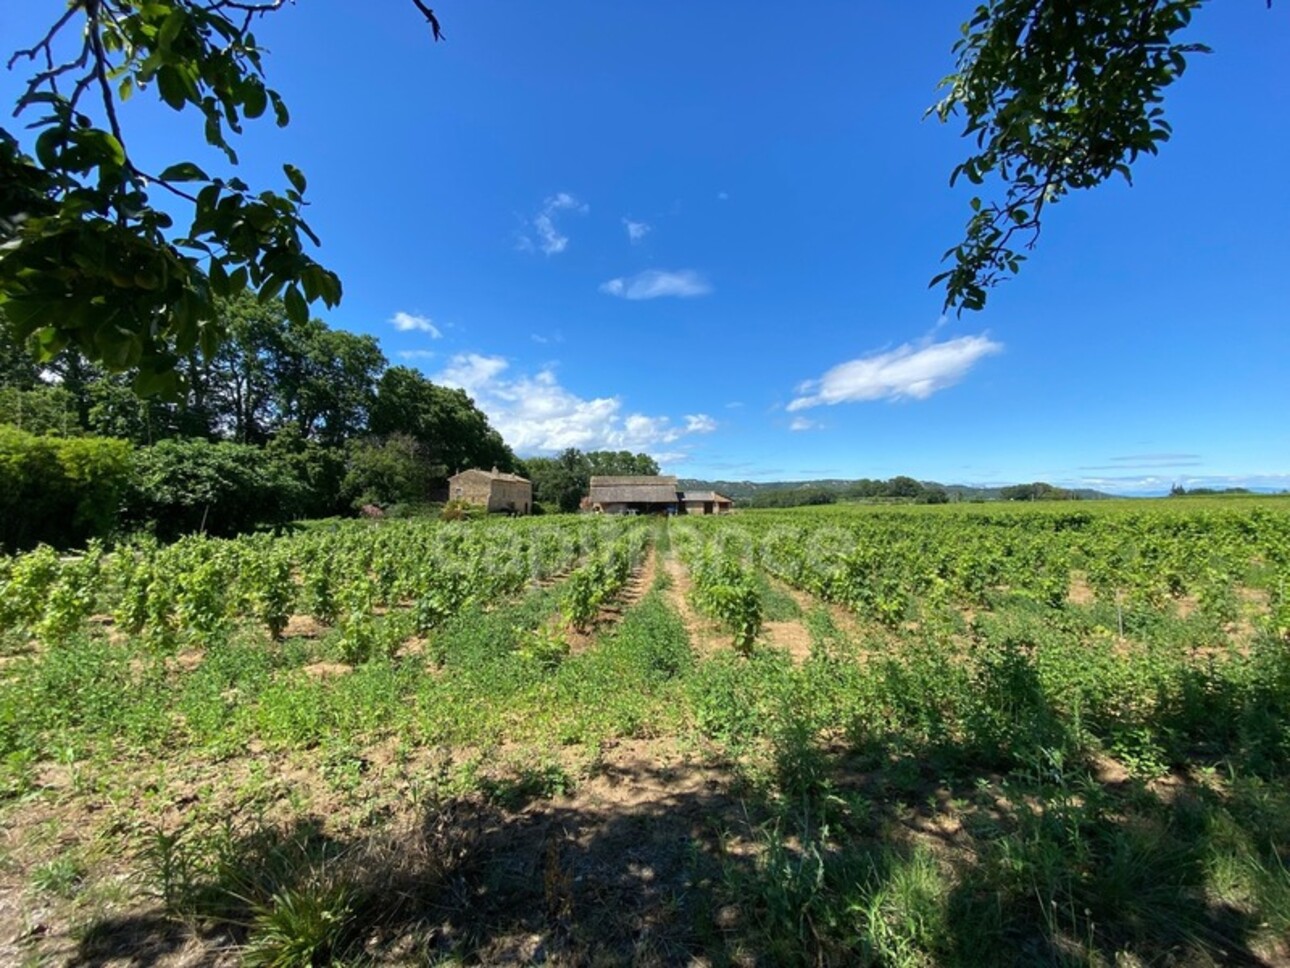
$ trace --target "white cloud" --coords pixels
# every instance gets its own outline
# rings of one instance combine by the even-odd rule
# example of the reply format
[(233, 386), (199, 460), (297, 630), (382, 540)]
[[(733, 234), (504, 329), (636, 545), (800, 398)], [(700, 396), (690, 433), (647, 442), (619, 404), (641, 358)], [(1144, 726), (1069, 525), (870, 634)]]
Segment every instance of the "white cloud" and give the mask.
[(661, 451), (650, 453), (663, 470), (671, 470), (677, 465), (687, 465), (693, 462), (692, 456), (686, 452), (678, 451)]
[(816, 423), (808, 418), (799, 416), (792, 419), (789, 425), (790, 431), (799, 432), (813, 429), (818, 426)]
[(389, 321), (399, 332), (420, 332), (428, 334), (433, 339), (441, 338), (442, 333), (428, 317), (400, 311), (395, 313)]
[(634, 221), (628, 218), (624, 217), (622, 221), (629, 239), (634, 244), (640, 241), (651, 231), (651, 227), (648, 223), (641, 221)]
[(691, 414), (685, 416), (686, 425), (685, 429), (687, 433), (709, 433), (713, 431), (717, 428), (717, 423), (713, 418), (706, 414)]
[(407, 360), (424, 360), (433, 358), (437, 355), (434, 351), (422, 349), (412, 349), (410, 350), (403, 350), (397, 351), (397, 356), (402, 359)]
[(452, 357), (450, 364), (436, 378), (437, 382), (471, 391), (478, 387), (486, 386), (493, 377), (505, 370), (508, 364), (502, 357), (489, 357), (478, 354), (459, 354)]
[(926, 340), (905, 344), (891, 351), (870, 354), (835, 366), (818, 379), (804, 382), (798, 389), (799, 396), (788, 404), (788, 411), (797, 411), (816, 406), (852, 402), (909, 398), (922, 400), (959, 382), (980, 359), (1002, 351), (1003, 346), (982, 335), (961, 337), (937, 343)]
[(560, 192), (547, 198), (536, 215), (528, 222), (528, 226), (536, 237), (536, 241), (523, 231), (519, 236), (518, 248), (527, 252), (537, 248), (547, 255), (562, 253), (569, 245), (569, 237), (560, 231), (556, 223), (556, 217), (560, 212), (573, 211), (579, 214), (584, 214), (589, 210), (588, 206), (567, 192)]
[[(675, 424), (667, 417), (624, 412), (620, 397), (582, 398), (560, 385), (552, 368), (545, 368), (534, 375), (509, 373), (509, 362), (502, 357), (473, 354), (454, 355), (445, 368), (433, 377), (435, 382), (467, 391), (510, 445), (521, 454), (551, 454), (573, 446), (583, 450), (612, 449), (650, 452), (662, 460), (661, 447), (677, 443), (688, 434), (709, 432), (715, 426), (705, 414), (686, 415), (684, 425)], [(668, 460), (678, 460), (681, 453), (673, 449), (666, 452)]]
[(712, 287), (702, 275), (693, 270), (647, 270), (633, 276), (613, 278), (599, 286), (601, 292), (630, 300), (644, 300), (668, 296), (685, 298), (706, 295), (712, 291)]

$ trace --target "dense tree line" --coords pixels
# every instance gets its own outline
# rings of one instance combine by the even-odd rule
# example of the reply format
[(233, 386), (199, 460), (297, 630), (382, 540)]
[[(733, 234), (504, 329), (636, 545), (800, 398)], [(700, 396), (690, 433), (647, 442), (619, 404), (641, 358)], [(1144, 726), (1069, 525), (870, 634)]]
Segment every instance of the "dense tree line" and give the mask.
[(1073, 491), (1052, 485), (1045, 482), (1037, 482), (1029, 484), (1021, 484), (1003, 488), (1000, 493), (1000, 499), (1007, 501), (1038, 501), (1079, 500), (1080, 496)]
[(833, 487), (816, 484), (799, 487), (778, 487), (761, 490), (754, 494), (748, 504), (753, 507), (789, 507), (832, 504), (838, 501), (866, 501), (887, 500), (931, 504), (948, 503), (948, 493), (938, 485), (928, 485), (904, 475), (885, 480), (860, 479)]
[(605, 451), (583, 452), (575, 448), (568, 448), (556, 457), (548, 458), (537, 457), (526, 459), (524, 465), (534, 488), (534, 499), (549, 509), (570, 512), (578, 510), (582, 499), (588, 494), (591, 476), (657, 475), (660, 469), (655, 460), (647, 454), (624, 451)]
[[(115, 527), (150, 527), (166, 538), (192, 529), (225, 534), (298, 517), (345, 513), (361, 505), (421, 504), (443, 492), (448, 475), (472, 465), (523, 472), (521, 463), (464, 391), (439, 386), (407, 367), (389, 367), (375, 338), (333, 329), (317, 319), (294, 321), (279, 300), (262, 302), (247, 293), (221, 304), (220, 324), (226, 334), (213, 356), (195, 350), (180, 362), (181, 390), (170, 396), (138, 397), (127, 375), (111, 374), (70, 347), (38, 366), (28, 347), (15, 342), (0, 318), (0, 424), (9, 431), (0, 439), (0, 470), (5, 488), (5, 509), (26, 510), (24, 528), (0, 526), (0, 542), (9, 548), (43, 539), (66, 545), (107, 530), (104, 517), (68, 512), (85, 526), (72, 526), (69, 516), (35, 511), (53, 501), (79, 508), (74, 471), (77, 461), (92, 460), (110, 480), (94, 500), (115, 510)], [(95, 448), (99, 439), (125, 445)]]

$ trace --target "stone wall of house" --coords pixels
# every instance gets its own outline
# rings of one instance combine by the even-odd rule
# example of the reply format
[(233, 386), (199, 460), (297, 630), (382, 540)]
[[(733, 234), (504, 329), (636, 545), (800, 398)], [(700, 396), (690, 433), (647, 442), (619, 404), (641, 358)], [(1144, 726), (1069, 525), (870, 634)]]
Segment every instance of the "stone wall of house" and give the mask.
[(492, 491), (490, 479), (483, 475), (468, 474), (460, 476), (450, 483), (450, 496), (452, 500), (461, 500), (484, 507), (489, 508)]
[(528, 514), (531, 510), (531, 484), (527, 482), (500, 480), (491, 481), (491, 497), (487, 505), (489, 511), (508, 511), (520, 514)]

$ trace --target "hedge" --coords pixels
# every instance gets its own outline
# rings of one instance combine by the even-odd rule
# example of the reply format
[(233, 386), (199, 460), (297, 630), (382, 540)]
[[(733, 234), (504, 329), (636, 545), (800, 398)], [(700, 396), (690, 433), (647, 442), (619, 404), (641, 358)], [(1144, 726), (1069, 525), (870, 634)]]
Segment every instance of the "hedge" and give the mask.
[(11, 426), (0, 425), (0, 548), (11, 553), (45, 543), (58, 547), (82, 546), (88, 539), (110, 534), (116, 527), (121, 504), (132, 474), (132, 444), (112, 438), (39, 436)]

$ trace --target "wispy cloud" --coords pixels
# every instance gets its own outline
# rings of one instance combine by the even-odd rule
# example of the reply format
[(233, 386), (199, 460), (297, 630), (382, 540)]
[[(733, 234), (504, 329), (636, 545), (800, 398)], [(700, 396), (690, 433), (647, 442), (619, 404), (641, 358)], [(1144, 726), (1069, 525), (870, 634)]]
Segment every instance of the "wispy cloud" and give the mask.
[(420, 349), (412, 349), (410, 350), (399, 350), (396, 354), (399, 358), (410, 361), (431, 359), (437, 356), (435, 351)]
[(712, 291), (712, 287), (700, 273), (689, 269), (673, 271), (661, 270), (647, 270), (633, 276), (613, 278), (599, 286), (601, 292), (630, 300), (644, 300), (662, 297), (674, 297), (687, 298), (705, 295)]
[(1082, 465), (1078, 469), (1084, 471), (1092, 470), (1097, 471), (1113, 470), (1121, 472), (1131, 470), (1161, 470), (1202, 466), (1204, 462), (1201, 456), (1196, 454), (1171, 454), (1166, 453), (1119, 456), (1107, 458), (1108, 464)]
[(559, 213), (571, 211), (583, 215), (589, 210), (588, 206), (569, 193), (560, 192), (546, 198), (540, 210), (526, 224), (526, 228), (518, 235), (518, 247), (523, 251), (539, 250), (548, 255), (560, 254), (568, 247), (569, 239), (558, 227), (556, 220)]
[(389, 321), (399, 332), (419, 332), (427, 334), (433, 339), (441, 338), (442, 334), (438, 327), (427, 317), (398, 310)]
[(564, 337), (561, 331), (556, 331), (548, 335), (549, 334), (532, 333), (530, 337), (532, 341), (541, 345), (546, 345), (554, 343), (564, 343)]
[(799, 416), (792, 419), (789, 425), (789, 431), (799, 432), (814, 429), (819, 425), (816, 422), (806, 417)]
[(1076, 486), (1087, 487), (1119, 494), (1150, 494), (1165, 493), (1174, 483), (1189, 489), (1204, 487), (1218, 489), (1238, 487), (1256, 491), (1290, 491), (1290, 473), (1253, 473), (1249, 474), (1210, 475), (1161, 475), (1157, 474), (1092, 476), (1082, 477), (1070, 483)]
[(625, 216), (622, 220), (629, 240), (634, 244), (642, 240), (651, 230), (651, 226), (647, 223), (643, 221), (635, 221)]
[(1195, 460), (1200, 459), (1200, 455), (1188, 453), (1149, 453), (1144, 454), (1117, 456), (1109, 457), (1110, 462), (1131, 463), (1183, 461)]
[(513, 374), (505, 357), (461, 353), (451, 358), (447, 366), (432, 378), (439, 384), (460, 388), (469, 393), (509, 444), (522, 454), (552, 454), (568, 448), (646, 451), (662, 461), (664, 453), (673, 462), (685, 455), (674, 446), (688, 435), (711, 432), (716, 422), (704, 414), (686, 415), (680, 425), (668, 417), (626, 412), (620, 397), (583, 398), (563, 387), (550, 367), (533, 374)]
[(882, 400), (914, 399), (921, 400), (958, 383), (976, 363), (985, 357), (1002, 351), (1003, 346), (982, 334), (938, 342), (927, 339), (903, 345), (893, 350), (873, 353), (835, 366), (817, 380), (804, 381), (798, 388), (799, 396), (788, 404), (788, 411), (797, 411), (821, 405)]

